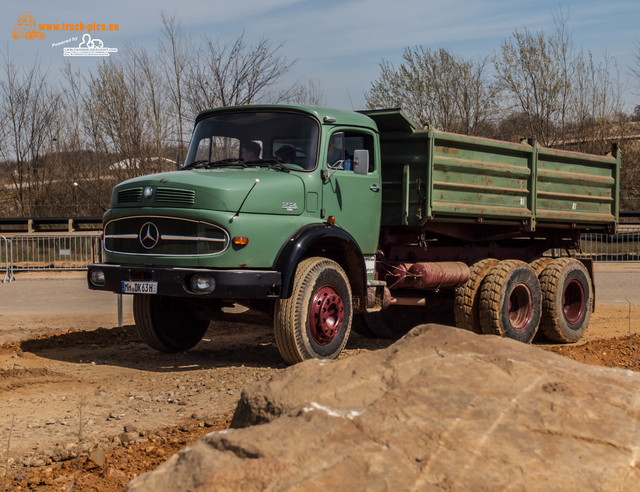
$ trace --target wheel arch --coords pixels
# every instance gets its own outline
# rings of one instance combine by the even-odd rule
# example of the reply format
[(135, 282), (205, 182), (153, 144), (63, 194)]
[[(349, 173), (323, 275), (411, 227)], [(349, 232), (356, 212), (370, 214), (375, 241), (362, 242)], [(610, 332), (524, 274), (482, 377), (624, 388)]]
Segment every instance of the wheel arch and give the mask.
[(366, 268), (362, 252), (357, 242), (346, 230), (324, 223), (305, 226), (294, 233), (281, 248), (273, 264), (274, 269), (281, 272), (282, 282), (281, 298), (285, 299), (290, 297), (292, 293), (293, 281), (297, 266), (303, 259), (313, 256), (325, 257), (338, 263), (345, 271), (350, 281), (354, 303), (354, 312), (360, 311), (366, 304)]

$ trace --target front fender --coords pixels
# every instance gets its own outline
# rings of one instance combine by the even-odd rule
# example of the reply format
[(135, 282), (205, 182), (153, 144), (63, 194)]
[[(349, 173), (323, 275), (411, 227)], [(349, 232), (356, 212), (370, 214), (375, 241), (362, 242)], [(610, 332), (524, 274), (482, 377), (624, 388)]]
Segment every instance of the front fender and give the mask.
[(282, 278), (282, 284), (281, 299), (289, 298), (292, 293), (294, 279), (297, 266), (302, 259), (311, 256), (320, 256), (329, 258), (340, 264), (347, 274), (351, 284), (353, 296), (360, 300), (359, 305), (363, 305), (366, 292), (366, 268), (362, 252), (356, 240), (345, 230), (327, 223), (307, 225), (294, 233), (285, 243), (280, 250), (273, 265), (274, 270), (281, 272)]

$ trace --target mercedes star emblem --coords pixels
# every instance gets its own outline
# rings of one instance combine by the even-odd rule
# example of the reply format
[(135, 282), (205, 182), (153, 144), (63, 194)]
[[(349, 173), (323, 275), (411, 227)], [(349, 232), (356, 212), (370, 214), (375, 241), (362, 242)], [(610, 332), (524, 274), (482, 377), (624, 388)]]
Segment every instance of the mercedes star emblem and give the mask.
[(145, 249), (151, 249), (156, 246), (160, 237), (159, 231), (156, 225), (151, 222), (146, 222), (141, 228), (139, 234), (139, 238), (140, 242)]

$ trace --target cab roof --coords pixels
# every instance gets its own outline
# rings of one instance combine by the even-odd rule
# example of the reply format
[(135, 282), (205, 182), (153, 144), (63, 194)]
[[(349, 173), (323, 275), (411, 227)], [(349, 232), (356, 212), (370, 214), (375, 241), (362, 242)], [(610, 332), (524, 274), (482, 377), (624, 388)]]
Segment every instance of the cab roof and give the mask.
[(309, 114), (317, 119), (321, 124), (330, 125), (343, 125), (364, 127), (376, 130), (378, 129), (374, 120), (365, 115), (358, 112), (320, 106), (302, 105), (272, 104), (258, 104), (254, 105), (233, 106), (210, 109), (200, 112), (197, 117), (196, 121), (211, 115), (229, 112), (246, 111), (291, 111)]

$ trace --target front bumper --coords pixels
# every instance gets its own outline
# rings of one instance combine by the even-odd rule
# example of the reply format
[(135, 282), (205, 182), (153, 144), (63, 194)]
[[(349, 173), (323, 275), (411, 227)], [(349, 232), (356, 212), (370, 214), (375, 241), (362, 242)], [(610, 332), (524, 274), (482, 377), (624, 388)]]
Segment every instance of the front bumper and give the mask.
[[(269, 270), (222, 270), (195, 268), (150, 267), (106, 264), (101, 263), (88, 265), (87, 278), (89, 289), (123, 293), (122, 282), (127, 281), (146, 281), (157, 282), (157, 294), (169, 296), (199, 298), (238, 299), (263, 299), (280, 297), (282, 281), (280, 272)], [(214, 277), (216, 286), (213, 292), (206, 294), (194, 292), (189, 288), (191, 277), (200, 273), (206, 273)], [(91, 279), (91, 272), (96, 269), (104, 271), (104, 285), (95, 285)]]

